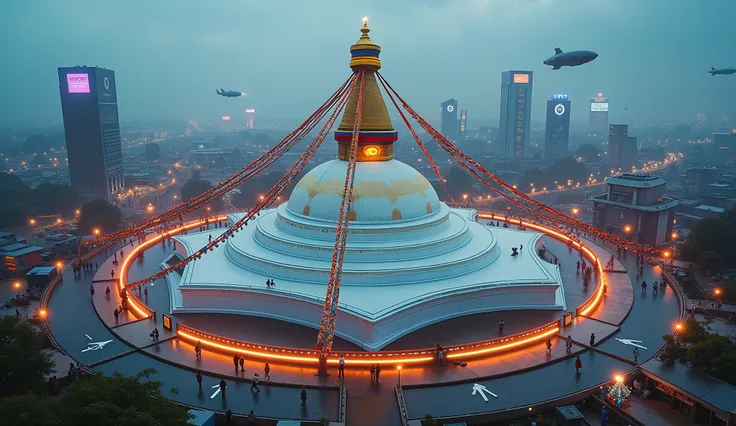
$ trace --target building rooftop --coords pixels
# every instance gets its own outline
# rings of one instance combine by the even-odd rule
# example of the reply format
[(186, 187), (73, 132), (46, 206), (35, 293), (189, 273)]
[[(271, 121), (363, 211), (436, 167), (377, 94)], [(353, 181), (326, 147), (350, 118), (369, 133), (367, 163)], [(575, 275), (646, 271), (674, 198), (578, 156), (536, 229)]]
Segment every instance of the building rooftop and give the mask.
[(720, 213), (724, 212), (726, 210), (723, 208), (709, 205), (705, 204), (702, 204), (695, 207), (694, 208), (694, 209), (713, 212)]
[(653, 176), (647, 173), (638, 173), (632, 174), (627, 173), (616, 176), (607, 178), (606, 181), (609, 185), (618, 185), (636, 188), (649, 188), (667, 184), (665, 180), (658, 176)]

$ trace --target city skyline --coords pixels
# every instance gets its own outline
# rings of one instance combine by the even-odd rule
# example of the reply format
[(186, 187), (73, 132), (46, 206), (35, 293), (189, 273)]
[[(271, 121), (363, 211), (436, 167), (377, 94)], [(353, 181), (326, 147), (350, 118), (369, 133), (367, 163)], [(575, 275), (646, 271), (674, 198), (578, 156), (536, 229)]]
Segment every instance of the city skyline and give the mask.
[[(451, 96), (463, 100), (463, 108), (474, 111), (474, 126), (493, 126), (499, 115), (497, 77), (505, 69), (526, 69), (536, 72), (535, 91), (539, 94), (532, 106), (532, 121), (543, 121), (546, 97), (562, 91), (581, 101), (602, 92), (615, 101), (611, 106), (611, 122), (670, 121), (694, 121), (696, 114), (736, 116), (736, 108), (727, 95), (733, 83), (728, 76), (709, 77), (708, 68), (733, 65), (726, 43), (720, 44), (717, 35), (727, 33), (736, 5), (724, 0), (707, 9), (668, 4), (668, 19), (661, 19), (663, 0), (641, 4), (628, 0), (612, 5), (575, 1), (577, 7), (559, 8), (550, 1), (449, 3), (432, 2), (427, 5), (394, 5), (382, 0), (360, 5), (344, 5), (325, 0), (317, 7), (297, 6), (299, 13), (282, 16), (279, 4), (250, 4), (230, 2), (199, 6), (163, 2), (141, 13), (136, 2), (101, 6), (91, 3), (48, 5), (40, 10), (30, 2), (10, 6), (0, 19), (7, 32), (9, 45), (24, 45), (6, 56), (18, 71), (10, 78), (0, 80), (0, 88), (7, 97), (20, 99), (11, 108), (5, 103), (0, 114), (5, 121), (60, 120), (55, 67), (71, 64), (103, 66), (117, 71), (121, 101), (120, 120), (157, 119), (215, 119), (252, 106), (263, 119), (298, 119), (323, 99), (350, 70), (338, 64), (345, 59), (337, 44), (350, 34), (350, 24), (366, 14), (380, 34), (377, 42), (392, 46), (383, 54), (393, 62), (383, 74), (406, 88), (407, 97), (423, 115), (430, 116), (438, 101)], [(565, 50), (588, 47), (601, 53), (599, 59), (587, 65), (551, 73), (541, 62), (558, 46)], [(325, 48), (325, 56), (292, 48), (302, 33)], [(248, 92), (248, 96), (235, 99), (216, 97), (214, 90), (220, 87)], [(548, 22), (562, 22), (552, 36), (529, 29)], [(708, 28), (678, 27), (677, 22), (688, 22), (696, 11)], [(431, 72), (423, 72), (423, 62), (440, 50), (444, 60), (432, 62)], [(288, 65), (294, 61), (306, 66), (307, 72), (293, 76)], [(53, 41), (31, 30), (40, 25), (54, 35)], [(585, 122), (585, 113), (582, 108), (573, 113), (572, 123)], [(610, 37), (610, 32), (599, 29), (626, 26), (627, 30)], [(141, 31), (131, 33), (125, 23), (134, 18)], [(326, 13), (336, 24), (327, 28), (320, 24)], [(252, 42), (268, 32), (268, 42)], [(697, 46), (682, 55), (683, 46)], [(514, 38), (513, 46), (499, 41)], [(99, 17), (116, 16), (117, 22)], [(480, 45), (485, 54), (475, 54)], [(510, 24), (519, 20), (529, 25)], [(104, 26), (104, 37), (97, 36)]]

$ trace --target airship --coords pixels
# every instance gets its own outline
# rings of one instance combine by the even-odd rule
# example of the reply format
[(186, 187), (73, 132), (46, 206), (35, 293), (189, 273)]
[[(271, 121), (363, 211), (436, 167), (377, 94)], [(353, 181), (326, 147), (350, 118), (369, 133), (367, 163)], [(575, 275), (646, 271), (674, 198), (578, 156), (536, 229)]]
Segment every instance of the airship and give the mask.
[(709, 73), (713, 76), (718, 75), (727, 75), (736, 74), (736, 69), (732, 67), (720, 69), (716, 69), (713, 67), (711, 67), (711, 70), (707, 72)]
[(553, 66), (552, 70), (557, 70), (564, 66), (569, 66), (569, 67), (582, 65), (592, 61), (598, 57), (598, 54), (594, 52), (586, 50), (580, 50), (564, 52), (559, 48), (555, 48), (555, 55), (542, 62), (546, 65)]
[(217, 94), (221, 96), (228, 97), (239, 97), (243, 95), (243, 93), (238, 91), (229, 91), (231, 90), (225, 91), (225, 90), (221, 88), (222, 89), (216, 90)]

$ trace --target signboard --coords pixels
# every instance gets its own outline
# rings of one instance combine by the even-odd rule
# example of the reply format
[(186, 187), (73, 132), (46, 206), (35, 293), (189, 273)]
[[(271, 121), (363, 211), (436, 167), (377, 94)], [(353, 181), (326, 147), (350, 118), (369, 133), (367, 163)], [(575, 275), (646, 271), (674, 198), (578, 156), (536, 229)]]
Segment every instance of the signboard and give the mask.
[(113, 71), (99, 68), (97, 68), (95, 73), (94, 86), (98, 96), (98, 101), (102, 103), (117, 103), (116, 95), (115, 78)]
[(90, 93), (90, 86), (89, 75), (86, 73), (71, 73), (66, 75), (68, 89), (68, 93)]
[(591, 111), (594, 112), (607, 112), (609, 109), (609, 105), (606, 101), (606, 103), (591, 103)]
[(461, 136), (465, 136), (466, 130), (467, 110), (461, 110), (460, 113), (460, 127), (459, 131)]
[(253, 108), (246, 108), (245, 111), (247, 113), (255, 113), (255, 109)]
[(530, 78), (529, 74), (514, 74), (513, 77), (513, 83), (518, 84), (528, 84), (530, 79)]
[(232, 119), (231, 118), (230, 116), (222, 116), (222, 120), (224, 121), (228, 121)]
[(565, 312), (563, 316), (563, 320), (564, 326), (568, 326), (572, 324), (573, 315), (572, 312)]
[(164, 314), (162, 314), (162, 324), (164, 328), (170, 331), (172, 331), (172, 322), (170, 317)]
[(568, 96), (569, 95), (560, 93), (558, 94), (554, 94), (552, 97), (553, 100), (568, 100)]

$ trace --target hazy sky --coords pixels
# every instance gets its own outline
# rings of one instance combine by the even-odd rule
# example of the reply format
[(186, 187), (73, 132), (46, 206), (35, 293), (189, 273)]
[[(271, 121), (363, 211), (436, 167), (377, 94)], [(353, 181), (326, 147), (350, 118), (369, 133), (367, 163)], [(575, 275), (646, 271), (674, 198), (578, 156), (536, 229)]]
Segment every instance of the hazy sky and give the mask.
[[(453, 96), (468, 113), (470, 127), (498, 124), (501, 71), (512, 69), (534, 70), (533, 121), (543, 121), (544, 102), (556, 91), (570, 94), (574, 122), (587, 120), (587, 99), (601, 91), (611, 100), (611, 121), (652, 121), (693, 120), (696, 113), (736, 115), (736, 75), (710, 77), (709, 67), (736, 66), (736, 0), (389, 0), (357, 1), (333, 0), (122, 0), (0, 1), (0, 122), (61, 119), (56, 67), (80, 64), (105, 66), (116, 71), (120, 121), (144, 118), (215, 119), (224, 114), (238, 115), (247, 106), (256, 108), (260, 117), (295, 119), (304, 118), (348, 77), (349, 46), (358, 39), (362, 16), (369, 15), (372, 39), (382, 46), (383, 74), (420, 113), (437, 123), (440, 102)], [(589, 49), (599, 53), (599, 58), (586, 66), (552, 71), (541, 63), (559, 46), (562, 50)], [(247, 98), (229, 99), (215, 95), (215, 88), (247, 91)]]

